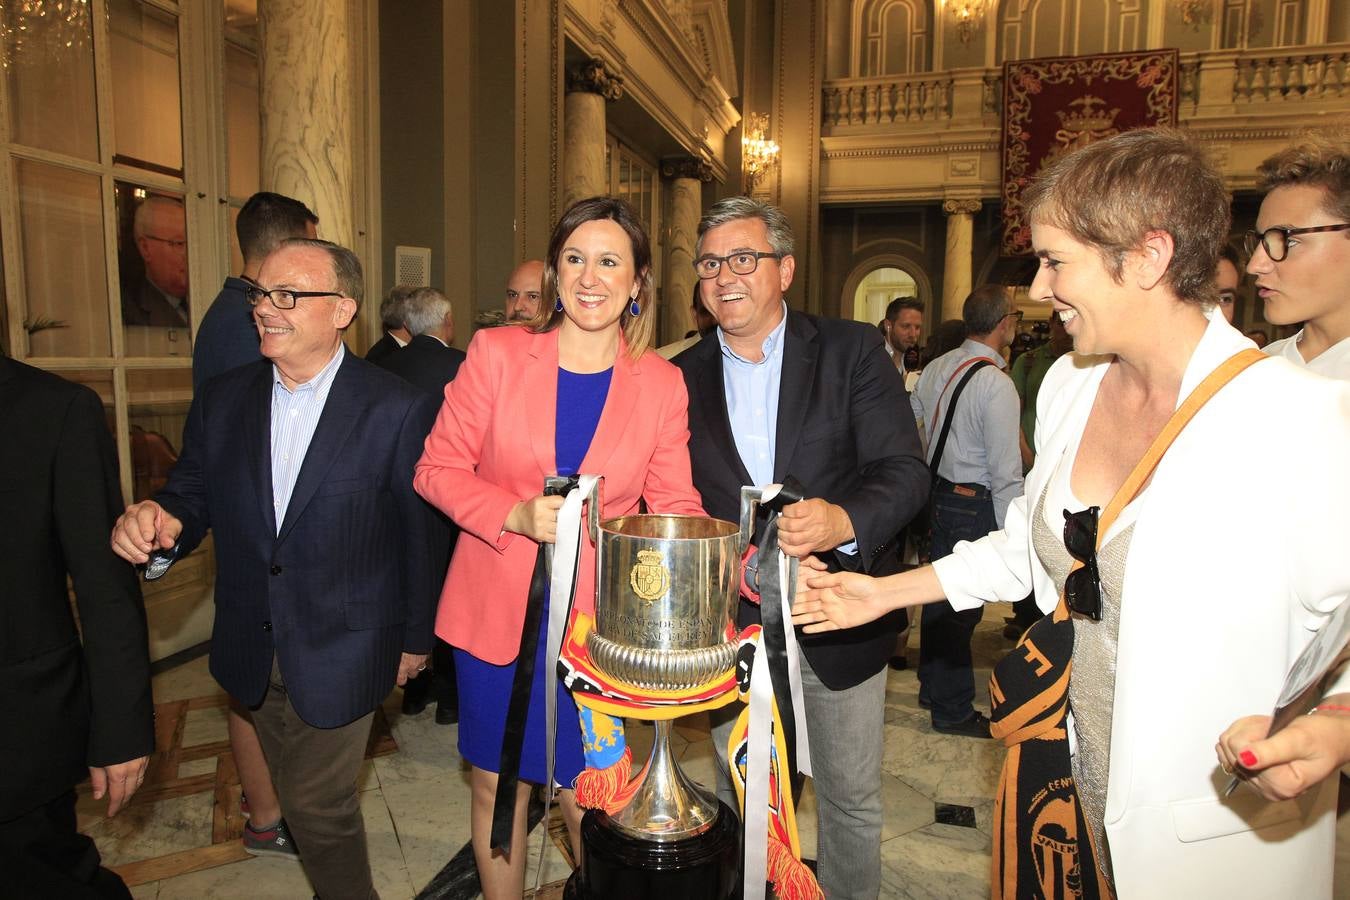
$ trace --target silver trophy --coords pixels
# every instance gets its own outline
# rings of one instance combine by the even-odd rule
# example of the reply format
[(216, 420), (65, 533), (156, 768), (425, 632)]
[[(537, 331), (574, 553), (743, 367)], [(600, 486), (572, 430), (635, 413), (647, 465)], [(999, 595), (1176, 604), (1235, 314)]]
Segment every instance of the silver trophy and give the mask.
[[(596, 547), (597, 589), (594, 626), (586, 646), (593, 665), (637, 694), (683, 690), (710, 682), (735, 666), (737, 646), (733, 625), (740, 582), (740, 561), (750, 538), (760, 489), (746, 488), (742, 490), (740, 524), (704, 517), (653, 514), (624, 516), (599, 522), (601, 481), (589, 502), (588, 529)], [(610, 817), (615, 827), (634, 838), (665, 843), (679, 841), (705, 832), (718, 818), (718, 801), (712, 793), (682, 773), (669, 749), (670, 719), (655, 720), (651, 754), (635, 779), (640, 783), (628, 804)]]

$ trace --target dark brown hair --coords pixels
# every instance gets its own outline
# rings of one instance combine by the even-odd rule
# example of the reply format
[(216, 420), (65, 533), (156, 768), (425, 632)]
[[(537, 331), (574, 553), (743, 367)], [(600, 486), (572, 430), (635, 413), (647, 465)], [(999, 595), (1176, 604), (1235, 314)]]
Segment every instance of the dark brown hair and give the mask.
[(576, 202), (561, 216), (550, 237), (542, 282), (539, 310), (528, 325), (534, 332), (541, 333), (557, 328), (565, 314), (555, 308), (558, 296), (557, 265), (564, 244), (576, 229), (587, 222), (599, 220), (612, 220), (626, 233), (632, 246), (634, 270), (639, 282), (639, 292), (636, 299), (641, 314), (632, 316), (627, 302), (620, 316), (620, 322), (630, 357), (636, 360), (652, 344), (655, 332), (655, 300), (652, 289), (652, 257), (649, 239), (637, 214), (627, 202), (613, 197), (593, 197)]

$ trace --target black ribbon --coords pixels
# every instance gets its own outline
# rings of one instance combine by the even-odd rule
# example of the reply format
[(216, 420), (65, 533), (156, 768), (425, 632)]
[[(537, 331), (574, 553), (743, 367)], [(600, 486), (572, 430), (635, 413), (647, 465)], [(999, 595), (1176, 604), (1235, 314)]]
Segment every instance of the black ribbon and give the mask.
[(769, 669), (774, 696), (779, 699), (778, 710), (788, 756), (786, 770), (795, 793), (799, 788), (801, 780), (796, 764), (796, 722), (791, 696), (785, 630), (794, 626), (783, 620), (781, 602), (784, 586), (780, 581), (777, 560), (779, 515), (785, 506), (805, 498), (806, 491), (801, 483), (789, 475), (784, 479), (780, 492), (771, 500), (761, 502), (761, 507), (769, 513), (759, 545), (758, 589), (760, 593), (760, 612), (762, 627), (762, 646)]
[[(521, 758), (538, 646), (540, 623), (549, 581), (546, 560), (547, 544), (539, 543), (529, 591), (503, 735), (490, 836), (490, 848), (510, 852)], [(556, 482), (544, 490), (545, 495), (565, 496), (578, 482), (573, 476), (566, 483)]]

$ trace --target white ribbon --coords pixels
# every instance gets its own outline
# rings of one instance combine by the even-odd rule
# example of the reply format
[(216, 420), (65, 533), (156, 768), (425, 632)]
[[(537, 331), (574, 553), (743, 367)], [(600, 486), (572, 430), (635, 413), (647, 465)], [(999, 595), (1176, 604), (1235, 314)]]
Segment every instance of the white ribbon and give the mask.
[(550, 577), (549, 610), (544, 661), (547, 668), (544, 679), (545, 707), (546, 761), (544, 828), (536, 881), (536, 894), (547, 848), (547, 820), (554, 797), (555, 741), (557, 718), (557, 665), (573, 599), (582, 538), (583, 502), (589, 498), (594, 502), (594, 489), (599, 476), (579, 475), (577, 487), (568, 493), (558, 514)]
[[(767, 877), (770, 757), (772, 741), (772, 721), (773, 689), (768, 665), (762, 654), (764, 649), (762, 634), (751, 673), (744, 812), (744, 859), (743, 900), (764, 900)], [(780, 779), (779, 790), (786, 787)]]
[[(783, 553), (780, 548), (776, 560), (779, 570), (781, 611), (788, 668), (789, 688), (796, 729), (796, 751), (797, 771), (806, 776), (812, 776), (808, 729), (804, 706), (804, 697), (801, 679), (801, 663), (795, 629), (791, 624), (791, 605), (795, 599), (797, 580), (797, 561)], [(760, 504), (771, 503), (782, 490), (782, 485), (776, 483), (761, 487)], [(762, 554), (758, 566), (763, 569), (764, 563)]]
[[(745, 845), (743, 891), (744, 900), (764, 900), (767, 877), (769, 787), (774, 695), (764, 638), (761, 634), (751, 675), (744, 814)], [(787, 660), (790, 698), (796, 726), (796, 769), (803, 775), (812, 776), (808, 729), (801, 678), (801, 664), (798, 641), (791, 623), (791, 606), (796, 594), (797, 561), (780, 551), (776, 551), (780, 590), (779, 599)], [(771, 502), (783, 488), (779, 483), (761, 488), (761, 504)], [(791, 773), (787, 771), (787, 760), (781, 760), (779, 790), (791, 791)], [(765, 565), (761, 547), (760, 570)]]
[(808, 728), (801, 677), (801, 662), (799, 647), (791, 617), (791, 606), (796, 594), (798, 569), (797, 561), (779, 552), (778, 557), (780, 584), (783, 588), (780, 594), (791, 698), (796, 730), (796, 752), (797, 772), (813, 778)]

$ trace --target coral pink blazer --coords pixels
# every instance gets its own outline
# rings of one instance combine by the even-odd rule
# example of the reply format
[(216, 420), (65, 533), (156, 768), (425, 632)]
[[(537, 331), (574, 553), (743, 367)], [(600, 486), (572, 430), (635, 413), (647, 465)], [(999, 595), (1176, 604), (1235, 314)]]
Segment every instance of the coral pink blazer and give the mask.
[[(545, 477), (555, 474), (555, 427), (558, 359), (558, 331), (536, 334), (519, 325), (480, 330), (471, 341), (466, 360), (445, 390), (445, 400), (415, 470), (414, 485), (417, 492), (453, 519), (462, 529), (441, 595), (436, 622), (437, 636), (491, 664), (507, 664), (517, 656), (527, 597), (538, 545), (527, 537), (502, 530), (513, 505), (542, 493)], [(580, 472), (604, 476), (602, 518), (636, 513), (642, 497), (651, 512), (703, 515), (700, 498), (692, 483), (688, 451), (687, 392), (680, 371), (651, 351), (632, 361), (622, 340), (605, 405)], [(582, 541), (576, 605), (580, 611), (593, 611), (595, 590), (595, 550), (588, 537)]]

